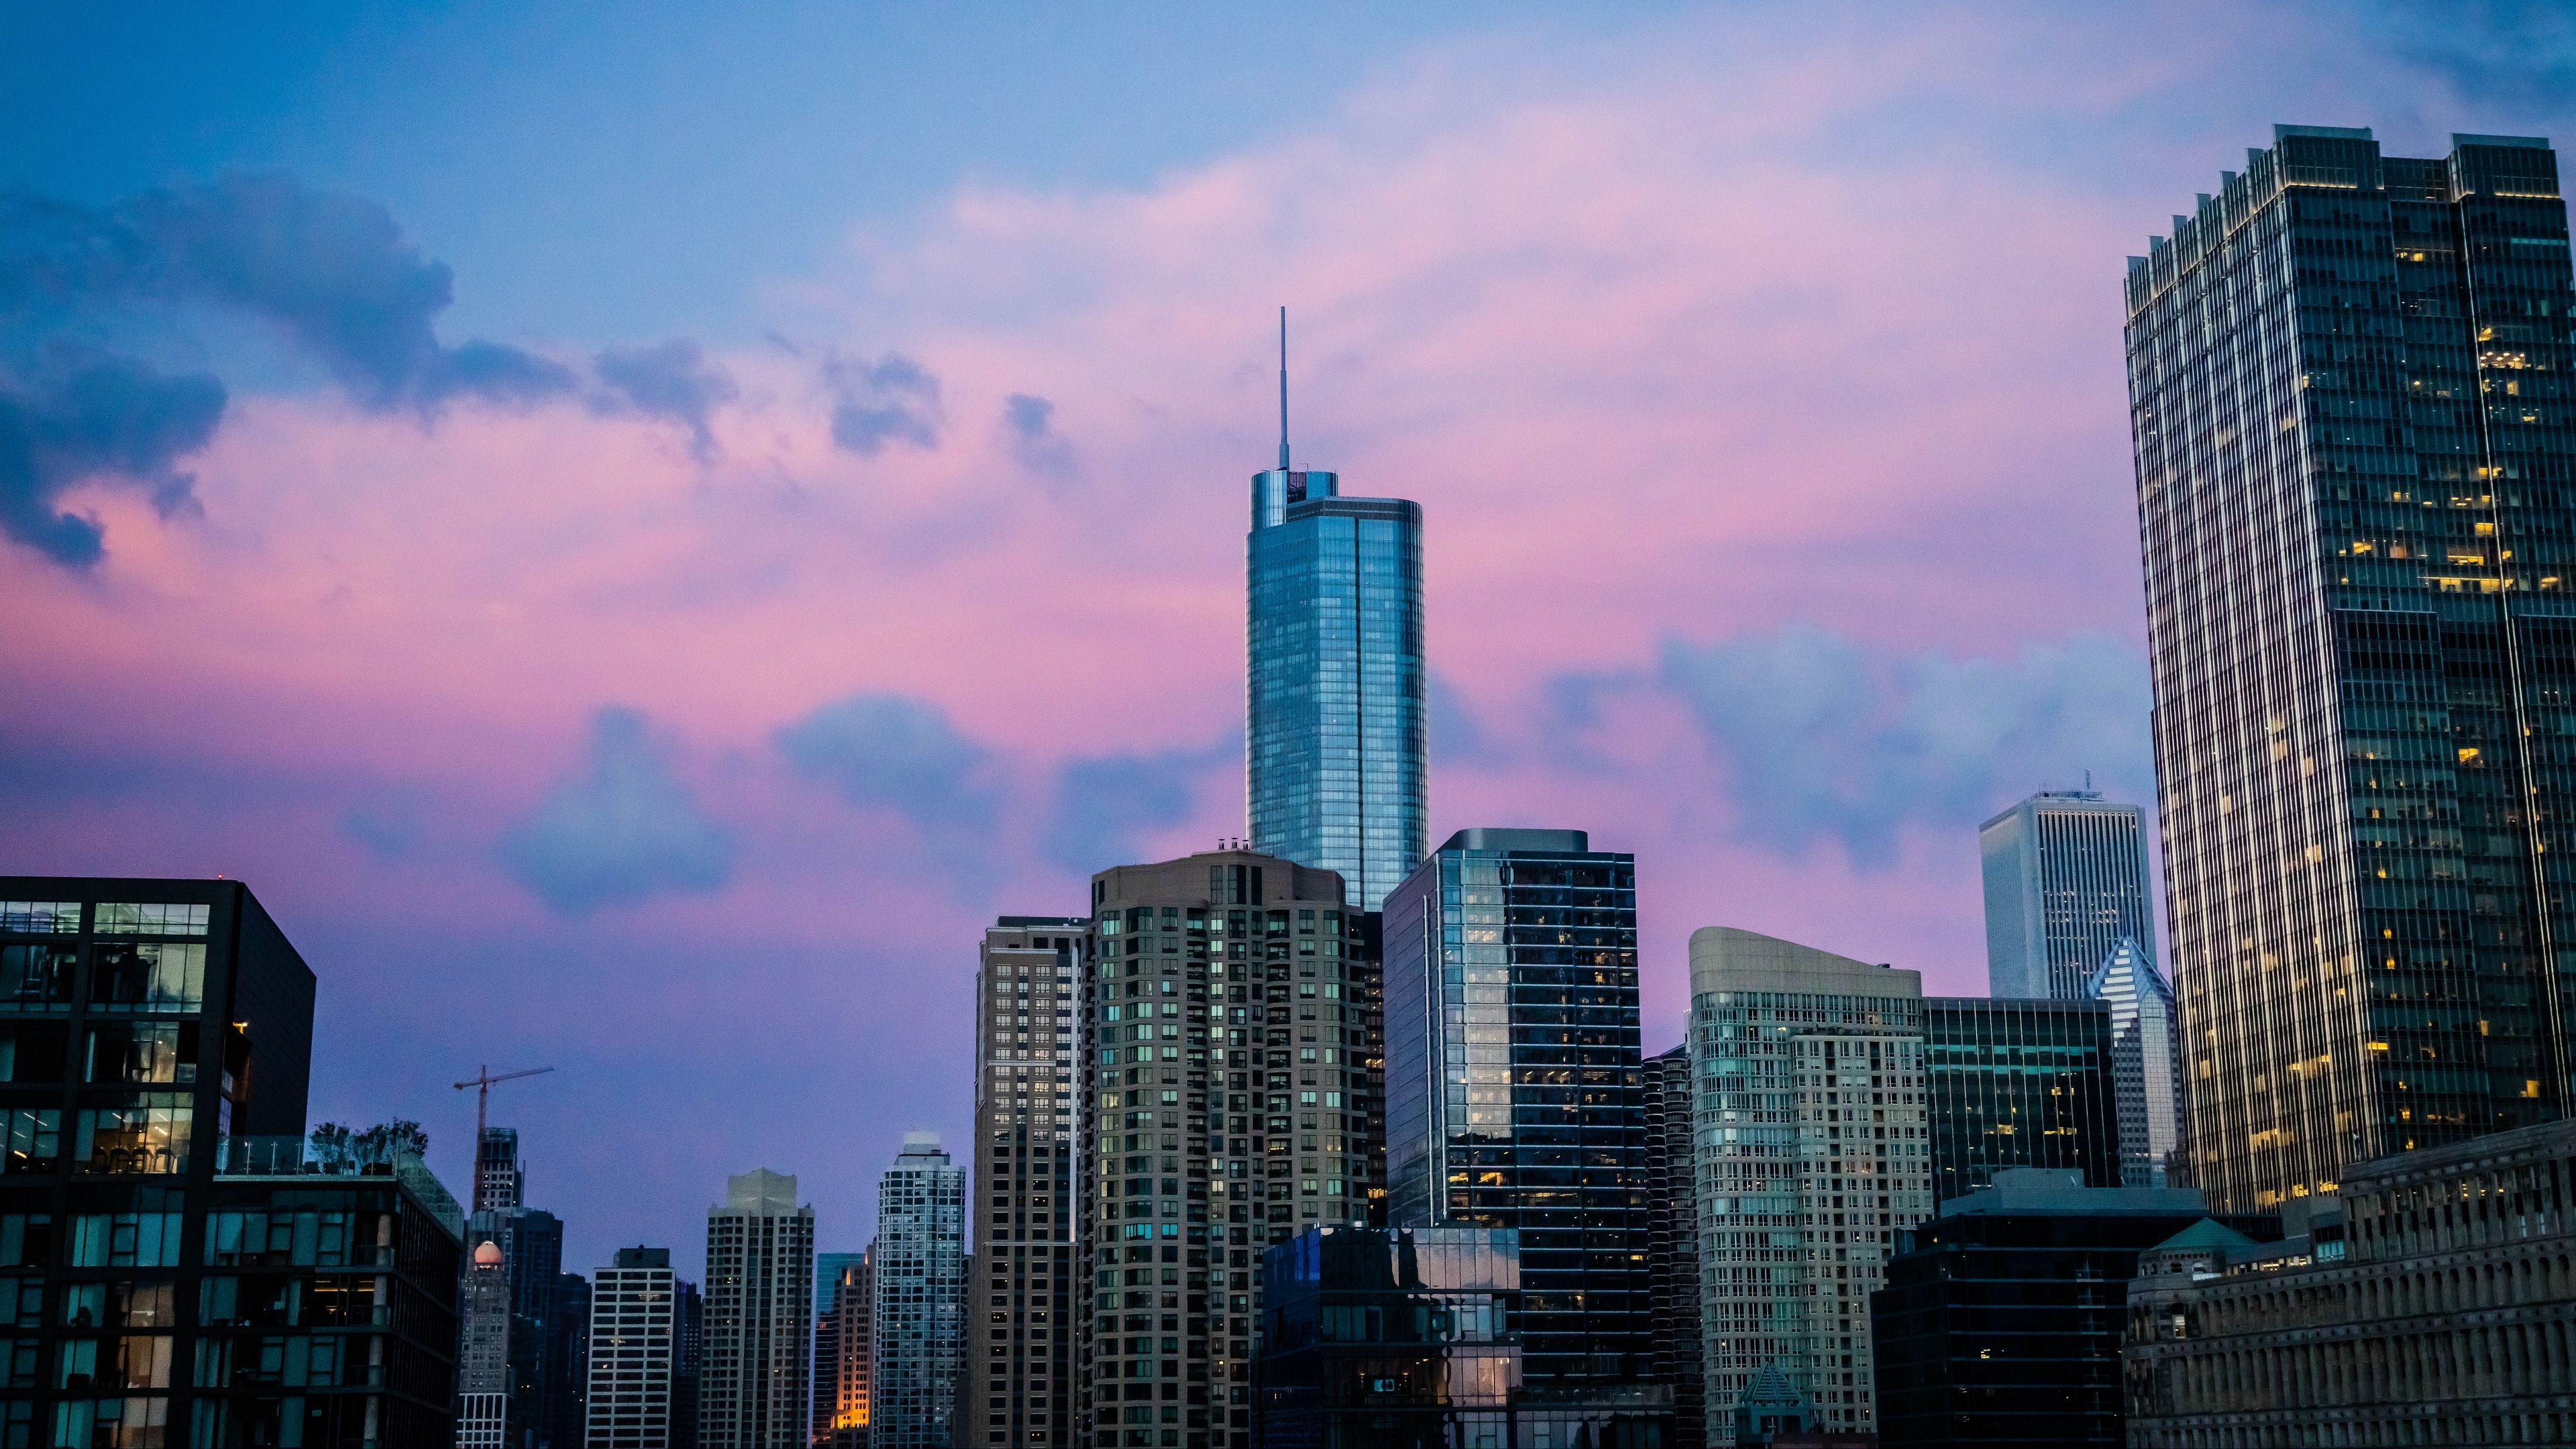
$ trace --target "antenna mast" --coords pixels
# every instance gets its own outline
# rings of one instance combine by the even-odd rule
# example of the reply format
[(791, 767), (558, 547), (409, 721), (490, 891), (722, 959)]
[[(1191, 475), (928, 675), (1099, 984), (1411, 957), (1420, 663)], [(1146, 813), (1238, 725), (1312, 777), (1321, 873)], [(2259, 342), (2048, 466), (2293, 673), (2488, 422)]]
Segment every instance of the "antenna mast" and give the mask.
[(1280, 389), (1280, 443), (1278, 468), (1284, 473), (1290, 469), (1290, 453), (1288, 437), (1288, 387), (1286, 310), (1284, 304), (1279, 308), (1280, 352), (1279, 385)]

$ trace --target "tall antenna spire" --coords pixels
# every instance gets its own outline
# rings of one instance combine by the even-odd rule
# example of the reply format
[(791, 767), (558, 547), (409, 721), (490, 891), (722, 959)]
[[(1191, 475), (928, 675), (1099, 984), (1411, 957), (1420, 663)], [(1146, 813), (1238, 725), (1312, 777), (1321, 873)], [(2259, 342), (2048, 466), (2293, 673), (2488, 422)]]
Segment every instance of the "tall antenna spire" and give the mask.
[(1288, 387), (1286, 310), (1284, 304), (1279, 308), (1280, 344), (1280, 426), (1279, 469), (1285, 473), (1290, 467), (1290, 453), (1288, 437)]

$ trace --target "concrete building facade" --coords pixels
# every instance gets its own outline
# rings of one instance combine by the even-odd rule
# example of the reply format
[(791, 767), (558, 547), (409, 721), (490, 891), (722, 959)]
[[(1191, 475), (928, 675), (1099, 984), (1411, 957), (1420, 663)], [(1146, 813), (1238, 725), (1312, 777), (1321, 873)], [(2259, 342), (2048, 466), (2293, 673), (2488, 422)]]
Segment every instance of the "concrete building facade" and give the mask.
[(2081, 999), (2094, 969), (2123, 937), (2151, 950), (2155, 935), (2144, 813), (2140, 806), (2112, 802), (2089, 790), (2037, 792), (1983, 823), (1980, 834), (1989, 964), (1989, 994), (1994, 997)]
[(709, 1210), (698, 1384), (699, 1443), (705, 1449), (805, 1449), (808, 1430), (814, 1215), (811, 1207), (798, 1205), (796, 1177), (758, 1169), (728, 1179), (727, 1201)]
[(673, 1449), (673, 1395), (677, 1330), (677, 1281), (668, 1249), (639, 1246), (615, 1251), (611, 1265), (594, 1270), (592, 1281), (584, 1443), (586, 1449)]

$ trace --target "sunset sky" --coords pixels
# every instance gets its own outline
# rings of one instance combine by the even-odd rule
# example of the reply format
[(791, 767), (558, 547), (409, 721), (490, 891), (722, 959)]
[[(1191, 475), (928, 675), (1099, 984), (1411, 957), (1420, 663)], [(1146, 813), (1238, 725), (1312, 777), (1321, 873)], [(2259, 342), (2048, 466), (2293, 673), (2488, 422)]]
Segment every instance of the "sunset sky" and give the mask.
[(2203, 7), (1407, 5), (510, 6), (25, 8), (0, 61), (0, 873), (226, 875), (249, 881), (321, 977), (312, 1120), (418, 1117), (461, 1191), (477, 1066), (558, 1068), (495, 1093), (495, 1120), (522, 1129), (533, 1202), (568, 1219), (567, 1269), (645, 1241), (694, 1264), (728, 1172), (797, 1173), (829, 1251), (866, 1242), (877, 1174), (913, 1127), (968, 1148), (973, 951), (991, 915), (1079, 913), (1092, 869), (1197, 850), (1241, 832), (1245, 481), (1275, 450), (1274, 309), (1291, 309), (1296, 460), (1425, 509), (1435, 839), (1474, 824), (1573, 827), (1638, 858), (1650, 1052), (1679, 1039), (1687, 933), (1732, 924), (1925, 971), (1927, 990), (1983, 993), (1975, 824), (2030, 789), (2081, 783), (2151, 805), (2146, 673), (2121, 345), (2121, 266), (2283, 121), (2371, 126), (2394, 154), (2442, 155), (2450, 131), (2576, 136), (2576, 28), (2557, 5), (2207, 5)]

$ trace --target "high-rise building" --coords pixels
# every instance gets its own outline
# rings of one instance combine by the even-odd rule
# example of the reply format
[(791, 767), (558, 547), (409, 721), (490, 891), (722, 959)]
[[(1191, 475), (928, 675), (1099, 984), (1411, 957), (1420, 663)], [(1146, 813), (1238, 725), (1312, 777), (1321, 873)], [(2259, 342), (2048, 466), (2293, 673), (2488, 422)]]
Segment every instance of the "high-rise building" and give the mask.
[[(391, 1449), (445, 1449), (454, 1442), (455, 1336), (463, 1225), (454, 1201), (406, 1150), (369, 1159), (308, 1159), (304, 1131), (316, 977), (252, 892), (238, 881), (0, 876), (0, 1341), (0, 1444), (147, 1445), (374, 1441)], [(272, 1305), (371, 1302), (381, 1293), (400, 1316), (328, 1322), (318, 1313), (284, 1319)], [(297, 1368), (295, 1388), (260, 1370), (264, 1354)]]
[(586, 1438), (589, 1342), (591, 1325), (590, 1280), (578, 1274), (558, 1274), (553, 1316), (549, 1322), (547, 1369), (552, 1381), (548, 1392), (550, 1426), (546, 1441), (556, 1449), (576, 1449)]
[(869, 1424), (871, 1449), (951, 1449), (964, 1337), (964, 1172), (954, 1166), (934, 1133), (907, 1133), (897, 1158), (880, 1178), (876, 1235), (869, 1251), (873, 1284)]
[(639, 1246), (615, 1251), (611, 1265), (595, 1270), (591, 1283), (584, 1449), (673, 1449), (673, 1397), (677, 1326), (677, 1280), (668, 1249)]
[(1342, 877), (1254, 851), (1228, 850), (1106, 871), (1094, 877), (1090, 970), (1080, 1014), (1088, 1107), (1082, 1115), (1079, 1190), (1090, 1198), (1079, 1216), (1078, 1379), (1094, 1444), (1139, 1449), (1174, 1435), (1182, 1449), (1235, 1449), (1249, 1443), (1248, 1369), (1259, 1307), (1258, 1252), (1309, 1226), (1362, 1222), (1380, 1158), (1371, 1140), (1377, 1026), (1366, 1003), (1377, 976), (1368, 918), (1346, 908)]
[(704, 1298), (698, 1285), (684, 1279), (676, 1281), (672, 1409), (673, 1449), (698, 1449), (700, 1424), (699, 1408), (704, 1346)]
[(1248, 546), (1247, 798), (1253, 847), (1344, 878), (1351, 906), (1372, 912), (1421, 859), (1427, 846), (1427, 676), (1423, 645), (1421, 510), (1410, 500), (1340, 497), (1336, 473), (1291, 470), (1286, 425), (1284, 315), (1279, 466), (1253, 475)]
[(819, 1297), (814, 1368), (816, 1382), (812, 1437), (819, 1449), (869, 1449), (870, 1388), (869, 1378), (873, 1345), (872, 1320), (874, 1301), (873, 1273), (868, 1253), (829, 1255), (842, 1261), (828, 1291)]
[(2095, 968), (2120, 939), (2132, 939), (2148, 950), (2155, 939), (2144, 812), (2136, 805), (2107, 802), (2098, 791), (2040, 791), (1988, 820), (1980, 829), (1988, 951), (1989, 993), (1994, 997), (2080, 999)]
[(474, 1180), (474, 1212), (505, 1210), (521, 1207), (524, 1202), (524, 1167), (519, 1152), (519, 1134), (514, 1128), (485, 1126), (480, 1134)]
[(1706, 1442), (1701, 1320), (1701, 1273), (1697, 1231), (1696, 1154), (1693, 1137), (1693, 1095), (1687, 1042), (1645, 1060), (1643, 1097), (1647, 1139), (1646, 1195), (1649, 1218), (1650, 1343), (1652, 1376), (1673, 1389), (1675, 1446), (1699, 1446)]
[(2017, 998), (1925, 998), (1922, 1009), (1934, 1203), (1939, 1204), (1986, 1186), (1997, 1171), (2010, 1168), (2072, 1169), (2089, 1188), (2119, 1187), (2122, 1171), (2111, 1011), (2102, 1001)]
[(2181, 1091), (2177, 1014), (2172, 991), (2138, 944), (2124, 939), (2102, 962), (2088, 984), (2088, 994), (2109, 1006), (2113, 1036), (2112, 1058), (2119, 1119), (2123, 1186), (2164, 1187), (2180, 1145)]
[(1519, 1237), (1524, 1372), (1530, 1382), (1639, 1379), (1651, 1373), (1648, 1147), (1643, 1090), (1633, 856), (1592, 850), (1582, 831), (1481, 829), (1455, 833), (1389, 897), (1384, 925), (1390, 1223), (1401, 1228), (1457, 1224), (1516, 1229)]
[(812, 1207), (798, 1206), (796, 1177), (758, 1169), (728, 1179), (727, 1202), (709, 1208), (703, 1331), (699, 1356), (698, 1397), (699, 1440), (704, 1449), (806, 1449), (814, 1218)]
[(479, 1235), (466, 1272), (462, 1294), (457, 1380), (457, 1449), (503, 1449), (511, 1443), (510, 1424), (514, 1385), (510, 1360), (511, 1314), (505, 1254), (496, 1236)]
[(1004, 916), (985, 932), (976, 977), (977, 1073), (971, 1222), (974, 1240), (965, 1327), (960, 1445), (1062, 1446), (1071, 1443), (1074, 1172), (1075, 1011), (1088, 918)]
[(2571, 367), (2568, 226), (2553, 153), (2541, 138), (2457, 135), (2444, 159), (2386, 157), (2367, 129), (2286, 126), (2128, 266), (2126, 330), (2175, 984), (2182, 1013), (2191, 1180), (2224, 1209), (2259, 1209), (2335, 1189), (2346, 1164), (2568, 1115), (2576, 879), (2557, 867), (2576, 853), (2576, 784), (2555, 712), (2576, 683), (2576, 416), (2541, 397)]
[(1767, 1367), (1813, 1407), (1824, 1431), (1847, 1434), (1877, 1433), (1868, 1295), (1879, 1286), (1897, 1234), (1929, 1216), (1932, 1206), (1919, 972), (1862, 962), (1745, 930), (1711, 927), (1691, 935), (1689, 1041), (1695, 1086), (1706, 1420), (1713, 1427), (1735, 1425), (1739, 1401)]

